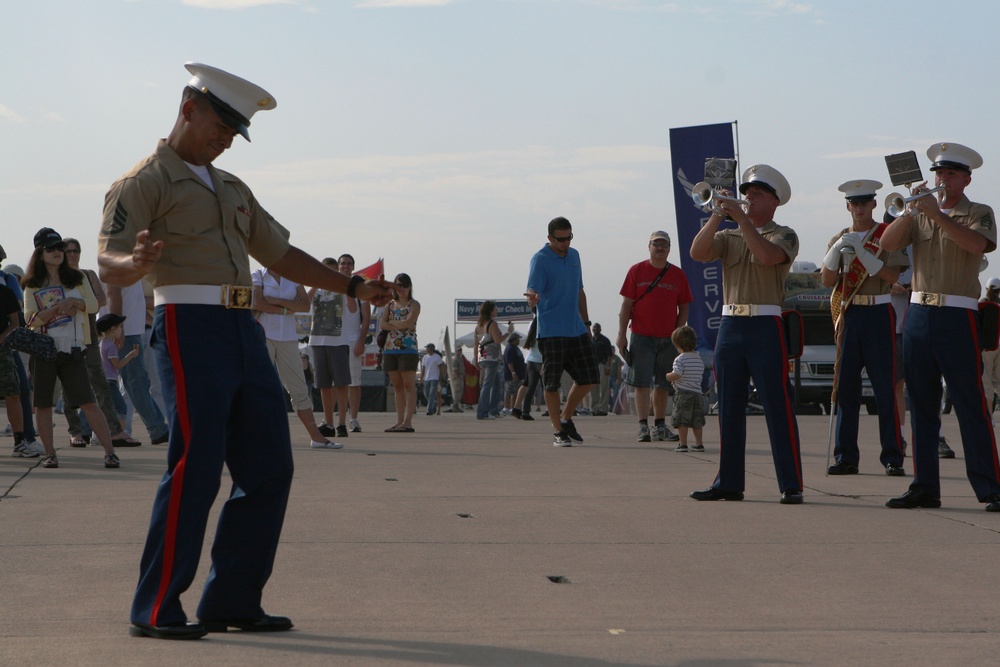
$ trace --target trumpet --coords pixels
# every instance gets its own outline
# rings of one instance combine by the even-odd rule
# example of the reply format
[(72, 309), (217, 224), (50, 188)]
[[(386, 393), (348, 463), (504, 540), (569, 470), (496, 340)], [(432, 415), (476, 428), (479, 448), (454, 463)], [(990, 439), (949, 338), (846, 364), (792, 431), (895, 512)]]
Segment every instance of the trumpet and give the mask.
[(746, 200), (722, 195), (716, 192), (709, 183), (702, 181), (693, 186), (691, 193), (692, 199), (695, 205), (700, 208), (710, 204), (714, 200), (720, 200), (736, 202), (741, 205), (747, 205), (750, 203)]
[(887, 196), (885, 200), (886, 211), (893, 217), (899, 217), (905, 214), (910, 214), (906, 209), (908, 204), (918, 199), (935, 193), (944, 190), (944, 186), (939, 186), (934, 188), (905, 198), (900, 193), (893, 193)]

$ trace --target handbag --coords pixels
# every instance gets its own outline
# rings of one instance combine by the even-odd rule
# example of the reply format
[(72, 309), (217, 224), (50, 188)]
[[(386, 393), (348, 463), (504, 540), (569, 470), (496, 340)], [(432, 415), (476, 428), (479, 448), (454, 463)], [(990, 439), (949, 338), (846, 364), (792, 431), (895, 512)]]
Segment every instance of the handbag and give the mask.
[(53, 338), (46, 334), (40, 333), (25, 327), (18, 327), (10, 332), (5, 339), (3, 345), (10, 349), (48, 360), (56, 359), (57, 351)]

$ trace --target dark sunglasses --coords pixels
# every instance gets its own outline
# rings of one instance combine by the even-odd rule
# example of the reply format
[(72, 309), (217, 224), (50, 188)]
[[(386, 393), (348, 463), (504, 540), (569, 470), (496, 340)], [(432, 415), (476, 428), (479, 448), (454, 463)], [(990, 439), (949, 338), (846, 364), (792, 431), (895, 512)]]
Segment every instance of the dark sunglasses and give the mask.
[(66, 247), (65, 244), (58, 244), (44, 249), (45, 252), (65, 252)]
[(571, 232), (567, 237), (562, 237), (552, 236), (551, 238), (556, 242), (562, 243), (570, 241), (575, 237)]

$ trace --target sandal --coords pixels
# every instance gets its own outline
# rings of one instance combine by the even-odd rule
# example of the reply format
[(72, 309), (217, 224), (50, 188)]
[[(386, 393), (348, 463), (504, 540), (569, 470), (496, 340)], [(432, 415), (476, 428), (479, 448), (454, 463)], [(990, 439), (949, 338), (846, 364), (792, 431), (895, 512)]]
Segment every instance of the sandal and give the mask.
[(49, 454), (42, 459), (41, 464), (43, 468), (58, 468), (59, 466), (57, 456), (54, 454)]
[(112, 454), (107, 454), (104, 458), (104, 468), (120, 468), (120, 461), (118, 457), (115, 453), (110, 453)]
[(70, 446), (80, 448), (87, 446), (87, 442), (80, 436), (72, 436), (70, 442)]
[(112, 438), (111, 443), (116, 447), (137, 447), (142, 445), (142, 442), (135, 439), (129, 436), (118, 438)]

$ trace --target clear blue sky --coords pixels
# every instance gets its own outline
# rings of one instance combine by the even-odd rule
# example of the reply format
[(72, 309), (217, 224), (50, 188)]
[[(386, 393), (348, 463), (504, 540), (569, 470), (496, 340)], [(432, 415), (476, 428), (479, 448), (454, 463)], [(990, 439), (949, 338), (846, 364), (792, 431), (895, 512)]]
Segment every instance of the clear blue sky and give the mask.
[[(423, 312), (418, 328), (422, 342), (436, 341), (441, 327), (452, 322), (454, 298), (516, 298), (524, 289), (529, 256), (545, 243), (545, 225), (558, 214), (572, 220), (593, 318), (614, 338), (621, 282), (629, 265), (645, 258), (648, 234), (661, 227), (675, 236), (668, 133), (670, 128), (738, 120), (742, 168), (761, 161), (782, 170), (792, 185), (792, 200), (775, 217), (800, 233), (801, 259), (819, 262), (829, 237), (849, 222), (837, 185), (852, 178), (875, 178), (888, 184), (883, 155), (913, 149), (929, 175), (925, 148), (945, 139), (974, 147), (985, 157), (969, 191), (972, 199), (1000, 206), (1000, 135), (997, 131), (1000, 2), (724, 0), (677, 2), (644, 0), (38, 0), (5, 3), (0, 52), (6, 65), (0, 103), (2, 236), (9, 262), (26, 263), (35, 230), (46, 225), (83, 240), (85, 266), (95, 266), (93, 248), (108, 184), (152, 150), (173, 124), (188, 59), (212, 64), (259, 83), (277, 98), (277, 109), (254, 116), (251, 145), (239, 140), (215, 164), (244, 178), (267, 209), (292, 231), (292, 241), (320, 257), (351, 251), (361, 267), (383, 255), (388, 273), (410, 272)], [(1000, 276), (1000, 256), (986, 273)], [(674, 246), (671, 261), (687, 250)]]

